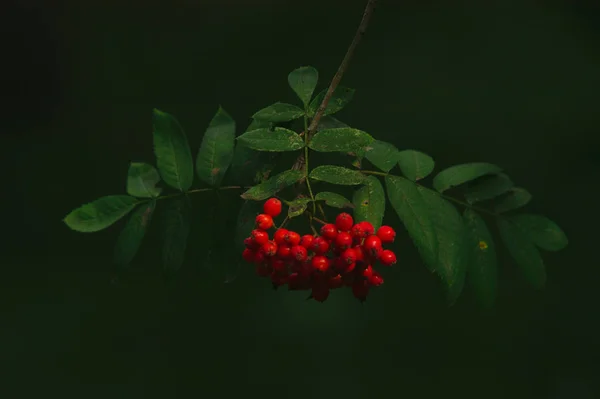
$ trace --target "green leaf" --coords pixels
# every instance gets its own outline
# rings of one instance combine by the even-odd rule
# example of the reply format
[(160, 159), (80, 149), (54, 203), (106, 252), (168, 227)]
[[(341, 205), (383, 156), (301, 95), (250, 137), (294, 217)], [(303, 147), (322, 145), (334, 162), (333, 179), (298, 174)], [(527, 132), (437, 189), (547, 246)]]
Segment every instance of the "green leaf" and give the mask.
[(288, 170), (273, 176), (262, 183), (255, 186), (249, 189), (240, 196), (244, 199), (259, 201), (267, 199), (286, 187), (290, 186), (300, 180), (304, 175), (302, 171), (296, 170)]
[(127, 223), (118, 237), (114, 253), (114, 260), (117, 265), (122, 266), (128, 266), (134, 258), (138, 251), (146, 232), (154, 212), (156, 204), (156, 200), (151, 201), (139, 206), (132, 213)]
[(188, 198), (184, 197), (180, 197), (168, 201), (166, 205), (164, 232), (164, 240), (162, 256), (162, 260), (165, 271), (174, 272), (178, 270), (184, 262), (186, 249), (190, 231), (191, 211)]
[[(267, 162), (267, 156), (269, 154), (251, 149), (244, 145), (242, 142), (238, 141), (234, 150), (234, 154), (230, 169), (230, 174), (236, 177), (236, 183), (243, 185), (249, 185), (254, 184), (255, 177)], [(252, 120), (245, 132), (263, 128), (270, 129), (273, 127), (271, 122)]]
[(304, 110), (294, 105), (286, 103), (277, 102), (267, 107), (260, 110), (253, 115), (252, 118), (258, 120), (262, 120), (271, 122), (275, 123), (286, 122), (302, 117), (304, 114)]
[(328, 165), (320, 166), (312, 170), (308, 177), (313, 179), (329, 183), (341, 185), (356, 185), (364, 183), (366, 177), (361, 172), (338, 166)]
[(146, 163), (142, 163), (132, 162), (129, 167), (126, 187), (127, 194), (135, 197), (144, 198), (151, 198), (158, 197), (163, 189), (159, 187), (155, 186), (160, 180), (160, 175), (154, 166)]
[(131, 196), (125, 195), (110, 195), (98, 199), (90, 203), (84, 205), (70, 212), (63, 220), (70, 229), (80, 232), (96, 232), (104, 229), (110, 226), (125, 216), (139, 203), (137, 199)]
[(467, 270), (467, 281), (472, 287), (476, 298), (483, 307), (488, 309), (492, 307), (495, 302), (497, 295), (498, 274), (497, 265), (497, 257), (495, 245), (493, 238), (486, 224), (479, 214), (470, 209), (466, 209), (463, 214), (463, 218), (468, 232), (467, 244), (469, 252), (469, 257)]
[(467, 233), (463, 219), (460, 214), (454, 206), (434, 191), (418, 185), (418, 189), (423, 199), (427, 204), (434, 229), (437, 243), (437, 254), (436, 271), (446, 285), (447, 293), (447, 298), (450, 304), (455, 303), (463, 289), (466, 275), (468, 256), (468, 247), (466, 243)]
[(399, 153), (397, 148), (393, 144), (378, 140), (374, 140), (369, 146), (365, 148), (364, 156), (375, 166), (386, 173), (392, 169), (399, 160)]
[(373, 142), (373, 137), (366, 133), (357, 129), (347, 128), (334, 128), (320, 131), (315, 134), (307, 146), (313, 150), (321, 152), (353, 152), (367, 146)]
[(427, 154), (414, 150), (404, 150), (399, 152), (398, 164), (404, 176), (410, 180), (417, 181), (426, 177), (432, 172), (435, 166), (434, 160)]
[(321, 132), (319, 131), (337, 128), (349, 128), (349, 125), (346, 124), (342, 122), (334, 117), (330, 116), (325, 116), (320, 119), (320, 120), (318, 125), (316, 129), (316, 132)]
[(369, 176), (366, 180), (364, 186), (355, 191), (352, 202), (354, 206), (354, 216), (355, 222), (367, 221), (371, 223), (376, 230), (382, 225), (383, 215), (384, 217), (386, 199), (383, 187), (379, 179), (373, 176)]
[(325, 204), (331, 207), (340, 208), (355, 208), (351, 201), (347, 199), (343, 196), (336, 193), (330, 192), (321, 192), (316, 194), (315, 200), (320, 201), (325, 201)]
[(497, 222), (501, 237), (510, 254), (519, 267), (526, 280), (536, 289), (541, 289), (545, 286), (546, 278), (545, 266), (538, 250), (535, 245), (523, 231), (516, 225), (510, 221), (499, 218), (497, 218)]
[[(325, 111), (323, 115), (330, 115), (340, 111), (342, 109), (352, 100), (355, 91), (356, 90), (341, 86), (338, 86), (335, 90), (332, 96), (329, 101)], [(312, 117), (315, 115), (325, 96), (328, 89), (324, 89), (312, 100), (309, 106), (309, 116)]]
[(262, 213), (263, 203), (256, 201), (248, 200), (243, 203), (238, 214), (234, 236), (236, 241), (233, 245), (240, 257), (244, 248), (245, 248), (244, 239), (250, 236), (251, 232), (255, 227), (255, 219), (258, 214)]
[(300, 67), (289, 73), (288, 80), (289, 85), (303, 103), (305, 107), (308, 105), (312, 96), (318, 81), (318, 72), (314, 67), (308, 66)]
[(513, 183), (507, 175), (500, 173), (501, 174), (492, 175), (486, 178), (482, 181), (467, 189), (465, 195), (465, 199), (472, 204), (477, 202), (489, 200), (497, 197), (507, 192), (513, 187)]
[(296, 217), (301, 215), (306, 211), (307, 207), (307, 205), (313, 201), (309, 198), (299, 198), (289, 202), (288, 208), (288, 217), (291, 218)]
[(532, 214), (521, 214), (510, 217), (509, 220), (520, 228), (529, 238), (534, 244), (543, 249), (549, 251), (558, 251), (564, 249), (568, 244), (567, 236), (557, 224), (544, 216)]
[(469, 163), (452, 166), (442, 171), (436, 175), (433, 181), (433, 186), (438, 192), (442, 192), (452, 187), (460, 185), (488, 174), (493, 174), (500, 173), (501, 169), (495, 165), (487, 163)]
[(437, 265), (438, 243), (433, 223), (428, 206), (417, 187), (414, 183), (404, 178), (395, 176), (385, 176), (387, 194), (390, 202), (414, 243), (429, 270), (436, 271)]
[(253, 130), (245, 133), (238, 137), (237, 140), (247, 147), (254, 150), (276, 152), (293, 151), (298, 150), (304, 147), (304, 141), (296, 132), (283, 128), (275, 127), (274, 130), (262, 129)]
[(523, 188), (517, 187), (513, 187), (506, 196), (499, 199), (494, 209), (498, 213), (502, 213), (517, 209), (524, 206), (530, 202), (532, 198), (532, 195), (528, 191)]
[(192, 155), (187, 138), (181, 126), (174, 116), (154, 108), (153, 113), (153, 132), (154, 150), (157, 161), (157, 166), (162, 179), (171, 187), (183, 192), (189, 190), (193, 182), (194, 174), (194, 169)]
[(211, 186), (219, 186), (233, 159), (235, 142), (235, 122), (227, 112), (220, 107), (212, 119), (203, 137), (196, 161), (196, 173), (201, 181)]

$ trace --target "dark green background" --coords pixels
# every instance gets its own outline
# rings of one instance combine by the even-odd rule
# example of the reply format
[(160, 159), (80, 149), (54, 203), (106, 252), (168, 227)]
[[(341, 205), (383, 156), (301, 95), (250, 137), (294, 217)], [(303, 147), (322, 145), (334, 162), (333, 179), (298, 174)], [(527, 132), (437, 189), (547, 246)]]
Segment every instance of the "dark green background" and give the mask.
[[(233, 247), (224, 241), (208, 263), (201, 250), (212, 229), (207, 218), (195, 220), (186, 263), (178, 278), (168, 285), (160, 276), (158, 224), (149, 236), (131, 272), (115, 281), (111, 257), (118, 227), (94, 234), (73, 233), (60, 221), (71, 209), (105, 194), (122, 193), (130, 160), (152, 162), (151, 110), (154, 106), (176, 115), (187, 130), (195, 154), (205, 127), (220, 104), (238, 121), (238, 132), (245, 128), (252, 112), (273, 102), (294, 100), (285, 80), (289, 70), (311, 64), (321, 71), (322, 88), (333, 75), (361, 17), (364, 1), (209, 1), (179, 1), (131, 2), (118, 6), (97, 2), (22, 2), (3, 12), (3, 93), (6, 98), (1, 139), (3, 225), (0, 336), (3, 398), (34, 397), (57, 392), (65, 396), (114, 398), (247, 396), (303, 398), (339, 397), (591, 398), (598, 364), (597, 253), (597, 177), (600, 170), (599, 129), (600, 52), (597, 10), (566, 2), (504, 1), (500, 2), (382, 1), (343, 81), (358, 90), (354, 101), (338, 118), (402, 148), (415, 148), (431, 154), (441, 168), (460, 162), (487, 161), (502, 165), (517, 184), (527, 188), (535, 195), (529, 210), (547, 215), (565, 229), (571, 241), (567, 250), (545, 256), (549, 277), (546, 291), (533, 292), (503, 253), (499, 305), (489, 314), (478, 310), (469, 291), (450, 310), (444, 305), (441, 287), (420, 263), (404, 232), (398, 245), (400, 264), (385, 274), (386, 283), (361, 306), (348, 291), (336, 292), (325, 305), (303, 301), (304, 295), (273, 291), (247, 268), (231, 283), (224, 284), (228, 267), (217, 258)], [(211, 198), (197, 204), (211, 206)]]

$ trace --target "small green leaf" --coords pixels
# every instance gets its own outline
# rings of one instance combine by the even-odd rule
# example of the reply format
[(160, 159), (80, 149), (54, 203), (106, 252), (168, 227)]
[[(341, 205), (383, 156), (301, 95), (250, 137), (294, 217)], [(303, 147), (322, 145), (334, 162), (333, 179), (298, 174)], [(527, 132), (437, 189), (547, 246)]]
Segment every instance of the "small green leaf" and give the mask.
[(442, 171), (436, 175), (433, 181), (433, 187), (440, 193), (452, 187), (460, 185), (488, 174), (494, 174), (499, 173), (502, 171), (498, 166), (487, 163), (469, 163), (467, 164), (455, 165)]
[(329, 183), (341, 185), (356, 185), (364, 183), (366, 177), (361, 172), (338, 166), (328, 165), (320, 166), (312, 170), (308, 177), (313, 179)]
[(354, 206), (354, 218), (355, 222), (369, 221), (376, 230), (382, 225), (383, 215), (384, 217), (386, 199), (383, 187), (379, 179), (373, 176), (369, 176), (366, 180), (364, 186), (355, 191), (352, 202)]
[(162, 179), (171, 187), (183, 192), (189, 190), (193, 182), (194, 174), (194, 169), (192, 155), (187, 138), (181, 126), (174, 116), (154, 108), (153, 113), (153, 132), (154, 150), (157, 161), (157, 166)]
[(502, 173), (484, 177), (484, 180), (467, 189), (465, 195), (465, 199), (472, 204), (477, 202), (489, 200), (497, 197), (507, 192), (513, 187), (513, 183), (507, 175)]
[(160, 175), (154, 166), (146, 163), (142, 163), (132, 162), (129, 167), (126, 187), (127, 194), (135, 197), (144, 198), (151, 198), (158, 197), (163, 189), (155, 186), (160, 180)]
[(396, 176), (386, 176), (385, 180), (388, 198), (391, 204), (410, 236), (429, 270), (435, 272), (437, 268), (438, 252), (438, 244), (435, 230), (428, 206), (417, 187), (414, 183), (404, 178)]
[(399, 152), (398, 163), (403, 175), (410, 180), (417, 181), (426, 177), (432, 172), (435, 166), (434, 160), (427, 154), (414, 150), (404, 150)]
[(392, 169), (399, 160), (400, 155), (397, 148), (393, 144), (378, 140), (374, 140), (369, 146), (365, 148), (364, 156), (375, 166), (386, 173)]
[(132, 196), (124, 195), (110, 195), (98, 199), (90, 203), (84, 205), (70, 212), (63, 220), (68, 227), (75, 231), (82, 232), (96, 232), (107, 228), (125, 216), (138, 204), (138, 200)]
[(164, 240), (162, 256), (163, 266), (166, 272), (175, 272), (181, 267), (184, 261), (190, 231), (191, 211), (188, 198), (184, 197), (178, 197), (167, 202), (165, 211)]
[(237, 140), (247, 147), (254, 150), (276, 152), (295, 151), (304, 147), (304, 141), (296, 132), (283, 128), (275, 127), (274, 130), (262, 129), (253, 130), (245, 133), (238, 137)]
[(510, 221), (499, 218), (497, 218), (497, 222), (501, 237), (510, 254), (520, 268), (527, 281), (536, 289), (541, 289), (545, 286), (546, 278), (545, 266), (538, 250), (535, 245), (523, 231), (516, 225)]
[(517, 209), (524, 206), (530, 202), (532, 198), (532, 196), (526, 189), (518, 187), (514, 187), (503, 197), (498, 199), (498, 202), (494, 208), (497, 213), (502, 213)]
[(258, 120), (262, 120), (271, 122), (275, 123), (286, 122), (302, 117), (304, 114), (304, 110), (294, 105), (286, 103), (277, 102), (267, 107), (260, 110), (253, 115), (252, 118)]
[(137, 253), (145, 235), (155, 209), (156, 204), (156, 200), (151, 201), (139, 206), (132, 213), (127, 223), (118, 237), (114, 253), (114, 260), (117, 265), (124, 267), (129, 265)]
[(307, 207), (307, 205), (313, 201), (309, 198), (299, 198), (292, 201), (288, 204), (288, 217), (291, 218), (296, 217), (301, 215), (306, 211)]
[(255, 186), (249, 189), (240, 196), (244, 199), (259, 201), (267, 199), (286, 187), (290, 186), (300, 180), (304, 175), (302, 171), (296, 170), (288, 170), (273, 176), (262, 183)]
[(316, 133), (307, 146), (313, 150), (321, 152), (351, 152), (356, 151), (371, 144), (374, 140), (373, 137), (366, 133), (357, 129), (347, 128), (335, 128), (331, 129), (326, 129)]
[(246, 129), (245, 132), (247, 132), (259, 129), (267, 129), (272, 130), (275, 126), (273, 122), (266, 121), (264, 120), (252, 119), (251, 122)]
[[(332, 96), (329, 101), (325, 111), (323, 115), (330, 115), (340, 111), (352, 100), (355, 90), (353, 89), (341, 86), (338, 86), (335, 90)], [(312, 117), (315, 115), (326, 94), (328, 89), (324, 89), (312, 100), (309, 106), (309, 116)]]
[(248, 200), (243, 203), (238, 214), (234, 236), (236, 241), (233, 245), (241, 256), (243, 249), (245, 248), (244, 239), (250, 236), (251, 232), (255, 227), (255, 219), (258, 214), (262, 213), (263, 203), (256, 201)]
[(510, 217), (509, 220), (520, 228), (529, 238), (536, 245), (542, 249), (549, 251), (558, 251), (564, 249), (568, 244), (567, 236), (557, 224), (544, 216), (532, 214), (521, 214)]
[(315, 200), (320, 201), (325, 201), (325, 204), (331, 207), (340, 208), (355, 208), (351, 201), (347, 199), (343, 196), (336, 193), (330, 192), (321, 192), (316, 194)]
[(437, 261), (436, 271), (446, 285), (448, 302), (453, 305), (460, 295), (463, 289), (466, 275), (468, 256), (468, 247), (466, 243), (467, 233), (463, 219), (455, 207), (446, 200), (441, 197), (434, 191), (418, 185), (418, 190), (427, 205), (435, 232), (435, 236), (437, 241)]
[(488, 309), (492, 307), (495, 302), (497, 295), (497, 282), (498, 278), (497, 261), (497, 257), (494, 240), (486, 224), (479, 214), (470, 209), (465, 209), (463, 216), (464, 221), (468, 232), (467, 245), (469, 249), (469, 255), (467, 271), (467, 281), (472, 287), (475, 295), (477, 299), (483, 307)]
[(308, 66), (300, 67), (289, 73), (288, 78), (289, 85), (303, 103), (305, 107), (308, 105), (313, 94), (318, 81), (318, 72), (314, 67)]
[(196, 173), (201, 181), (211, 186), (219, 186), (233, 159), (235, 142), (235, 121), (220, 106), (217, 112), (212, 119), (203, 137), (196, 161)]
[(349, 128), (349, 125), (346, 124), (335, 118), (331, 116), (325, 116), (320, 119), (320, 120), (318, 125), (316, 129), (316, 132), (321, 132), (319, 131), (338, 128)]

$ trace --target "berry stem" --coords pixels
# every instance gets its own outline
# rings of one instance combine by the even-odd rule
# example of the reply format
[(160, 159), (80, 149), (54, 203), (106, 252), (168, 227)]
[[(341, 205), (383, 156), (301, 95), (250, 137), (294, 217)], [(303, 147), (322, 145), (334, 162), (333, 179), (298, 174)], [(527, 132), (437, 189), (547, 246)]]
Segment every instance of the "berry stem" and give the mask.
[(313, 220), (317, 221), (319, 223), (324, 224), (322, 225), (329, 224), (327, 222), (321, 219), (317, 218), (313, 216), (312, 219)]

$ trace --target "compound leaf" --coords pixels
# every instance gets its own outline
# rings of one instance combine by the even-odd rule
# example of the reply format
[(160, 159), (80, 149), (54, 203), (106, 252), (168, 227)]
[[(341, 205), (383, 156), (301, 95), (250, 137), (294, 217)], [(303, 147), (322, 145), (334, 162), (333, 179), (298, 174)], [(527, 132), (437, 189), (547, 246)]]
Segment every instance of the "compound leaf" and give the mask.
[(308, 177), (313, 179), (329, 183), (341, 185), (356, 185), (364, 183), (366, 176), (361, 173), (361, 172), (338, 166), (328, 165), (320, 166), (312, 170)]
[(139, 202), (135, 197), (124, 195), (110, 195), (98, 199), (90, 203), (84, 205), (70, 212), (63, 220), (70, 229), (80, 232), (96, 232), (107, 228), (128, 214)]
[(397, 148), (393, 144), (378, 140), (373, 140), (365, 149), (364, 155), (374, 166), (387, 173), (392, 169), (399, 160), (399, 153)]
[(260, 110), (251, 117), (256, 120), (261, 120), (275, 123), (286, 122), (300, 118), (304, 115), (304, 110), (292, 104), (278, 102)]
[(162, 190), (162, 188), (156, 186), (161, 179), (159, 174), (155, 167), (146, 163), (132, 162), (129, 167), (126, 188), (127, 194), (140, 198), (154, 198), (159, 196)]
[(298, 150), (304, 147), (304, 142), (301, 136), (291, 130), (279, 127), (276, 127), (272, 130), (265, 128), (249, 131), (239, 136), (237, 140), (250, 149), (261, 151), (278, 152), (293, 151)]
[(521, 214), (510, 217), (510, 221), (519, 227), (529, 238), (534, 244), (543, 249), (549, 251), (558, 251), (564, 249), (568, 244), (567, 236), (557, 224), (544, 216), (532, 214)]
[(311, 99), (318, 81), (318, 72), (314, 67), (308, 66), (304, 66), (296, 69), (289, 73), (288, 78), (288, 84), (300, 99), (305, 107), (308, 105)]
[(117, 240), (114, 253), (114, 262), (118, 265), (124, 267), (129, 265), (137, 253), (145, 235), (155, 209), (156, 203), (156, 199), (139, 206), (132, 212), (127, 223), (121, 232)]
[(493, 174), (500, 173), (501, 169), (497, 166), (489, 163), (468, 163), (452, 166), (442, 171), (436, 175), (433, 181), (433, 187), (440, 193), (448, 189), (465, 183), (471, 181), (488, 174)]
[(499, 198), (494, 208), (497, 213), (502, 213), (517, 209), (524, 206), (530, 202), (532, 198), (532, 196), (526, 189), (518, 187), (513, 187), (506, 195), (501, 198)]
[(211, 186), (219, 186), (233, 159), (235, 142), (235, 121), (220, 106), (217, 112), (212, 119), (203, 137), (196, 161), (196, 173), (201, 181)]
[(310, 149), (320, 152), (353, 152), (367, 146), (373, 142), (373, 137), (366, 133), (357, 129), (349, 128), (334, 128), (330, 129), (325, 129), (316, 133), (311, 140), (308, 145)]
[(313, 201), (309, 198), (299, 198), (292, 201), (288, 204), (288, 217), (291, 218), (296, 217), (301, 215), (306, 211), (307, 207), (307, 205)]
[[(330, 115), (340, 111), (352, 100), (355, 90), (348, 87), (338, 86), (330, 99), (323, 115)], [(328, 89), (324, 89), (312, 100), (309, 106), (309, 117), (314, 117), (326, 94)]]
[(367, 221), (371, 223), (376, 230), (382, 225), (383, 215), (384, 217), (386, 199), (383, 187), (379, 179), (373, 176), (369, 176), (366, 180), (364, 186), (355, 191), (352, 202), (354, 206), (354, 216), (355, 222)]
[(468, 188), (465, 194), (465, 199), (471, 204), (492, 199), (504, 194), (513, 187), (513, 183), (509, 177), (503, 173), (499, 173), (499, 174), (488, 176), (482, 181)]
[(404, 176), (412, 181), (417, 181), (426, 177), (432, 172), (435, 166), (434, 160), (427, 154), (414, 150), (404, 150), (399, 152), (398, 160), (398, 164)]
[(321, 192), (316, 194), (315, 200), (320, 201), (325, 201), (325, 204), (331, 207), (340, 208), (355, 208), (351, 201), (347, 199), (343, 196), (339, 194), (331, 192)]
[(262, 183), (255, 186), (249, 189), (240, 196), (244, 199), (258, 201), (264, 200), (272, 196), (281, 190), (299, 181), (304, 175), (302, 171), (296, 170), (288, 170), (271, 177)]

